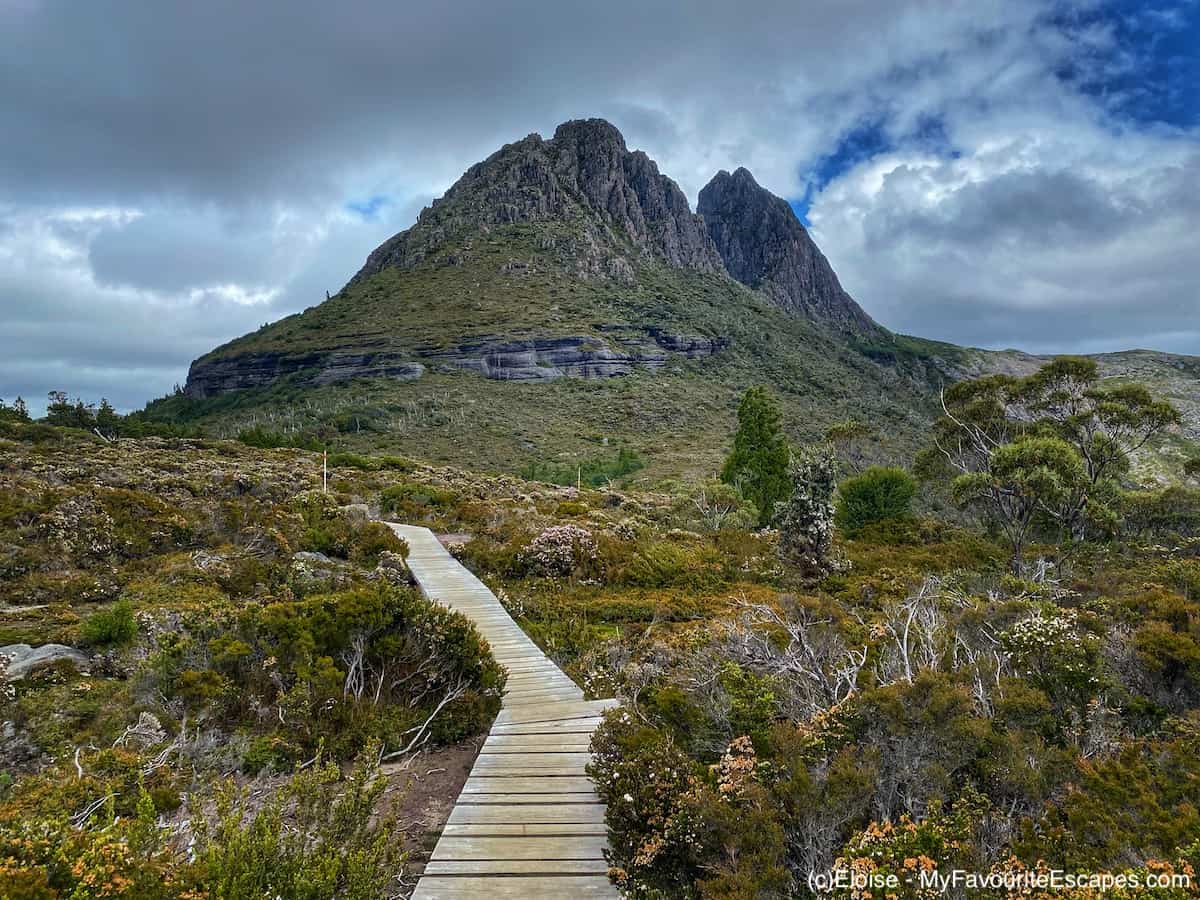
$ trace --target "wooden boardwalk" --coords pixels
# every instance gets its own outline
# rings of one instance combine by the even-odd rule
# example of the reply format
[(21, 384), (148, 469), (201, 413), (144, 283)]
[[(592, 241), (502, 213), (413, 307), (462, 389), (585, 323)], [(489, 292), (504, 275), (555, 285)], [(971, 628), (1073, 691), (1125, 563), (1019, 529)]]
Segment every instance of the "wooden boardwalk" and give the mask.
[(604, 808), (585, 773), (590, 738), (603, 711), (617, 701), (585, 701), (581, 689), (557, 667), (515, 623), (489, 589), (450, 555), (427, 528), (387, 523), (409, 546), (408, 564), (426, 596), (471, 617), (509, 674), (502, 706), (413, 895), (413, 900), (503, 900), (507, 898), (618, 898), (606, 874)]

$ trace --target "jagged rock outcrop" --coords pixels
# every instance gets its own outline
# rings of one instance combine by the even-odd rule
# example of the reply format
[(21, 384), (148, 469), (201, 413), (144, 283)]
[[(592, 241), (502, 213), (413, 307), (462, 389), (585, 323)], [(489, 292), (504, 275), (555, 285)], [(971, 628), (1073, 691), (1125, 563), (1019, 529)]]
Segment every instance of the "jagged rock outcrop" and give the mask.
[(832, 268), (788, 203), (759, 186), (748, 170), (740, 168), (733, 173), (721, 170), (701, 192), (697, 208), (729, 274), (748, 286), (761, 291), (785, 310), (856, 331), (883, 331), (844, 290)]
[(403, 380), (417, 379), (428, 369), (469, 370), (494, 380), (531, 381), (564, 377), (599, 378), (629, 375), (638, 368), (661, 369), (675, 356), (679, 359), (699, 359), (713, 355), (728, 346), (728, 339), (676, 333), (657, 328), (635, 329), (618, 326), (598, 326), (604, 336), (564, 336), (509, 339), (486, 335), (446, 346), (420, 346), (407, 350), (383, 350), (363, 352), (361, 348), (343, 348), (294, 354), (266, 352), (198, 360), (191, 365), (185, 391), (190, 397), (203, 398), (242, 389), (264, 386), (280, 378), (295, 377), (301, 385), (322, 385), (362, 378), (395, 378)]
[[(564, 221), (581, 216), (598, 222), (609, 233), (596, 235), (600, 243), (628, 244), (637, 252), (656, 255), (674, 265), (704, 272), (722, 271), (722, 261), (700, 218), (693, 213), (683, 192), (643, 151), (629, 151), (620, 132), (604, 119), (573, 120), (560, 125), (550, 141), (534, 134), (507, 146), (471, 168), (441, 197), (423, 211), (414, 227), (393, 237), (372, 252), (351, 283), (369, 277), (391, 266), (406, 267), (416, 264), (456, 235), (483, 227), (526, 222)], [(607, 263), (621, 270), (627, 262)]]

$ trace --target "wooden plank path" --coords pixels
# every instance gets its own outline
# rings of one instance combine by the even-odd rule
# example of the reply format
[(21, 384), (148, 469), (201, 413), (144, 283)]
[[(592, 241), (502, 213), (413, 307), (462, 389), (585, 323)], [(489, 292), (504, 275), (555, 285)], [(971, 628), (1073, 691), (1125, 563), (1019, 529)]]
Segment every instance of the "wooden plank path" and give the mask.
[(488, 588), (451, 556), (428, 528), (386, 523), (409, 544), (408, 563), (424, 594), (470, 617), (509, 673), (500, 711), (413, 894), (413, 900), (504, 900), (508, 898), (618, 898), (606, 874), (604, 809), (585, 770), (590, 739), (604, 710), (616, 704), (615, 700), (585, 701), (581, 690), (522, 631)]

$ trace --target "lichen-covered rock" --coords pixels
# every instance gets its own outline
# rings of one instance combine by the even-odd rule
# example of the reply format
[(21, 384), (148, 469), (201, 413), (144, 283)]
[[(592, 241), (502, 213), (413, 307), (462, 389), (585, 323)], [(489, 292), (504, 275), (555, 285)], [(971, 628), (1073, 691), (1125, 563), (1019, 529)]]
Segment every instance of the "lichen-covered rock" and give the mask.
[(385, 550), (379, 554), (379, 560), (375, 569), (368, 577), (372, 580), (382, 581), (396, 585), (408, 585), (415, 582), (404, 558), (401, 554)]
[(21, 680), (34, 671), (65, 661), (73, 664), (79, 668), (86, 668), (89, 662), (89, 657), (77, 649), (59, 644), (49, 643), (36, 647), (26, 644), (12, 644), (0, 648), (0, 678), (7, 682)]
[(362, 503), (355, 503), (338, 507), (338, 510), (341, 516), (348, 521), (357, 524), (367, 522), (370, 518), (370, 512), (368, 506)]

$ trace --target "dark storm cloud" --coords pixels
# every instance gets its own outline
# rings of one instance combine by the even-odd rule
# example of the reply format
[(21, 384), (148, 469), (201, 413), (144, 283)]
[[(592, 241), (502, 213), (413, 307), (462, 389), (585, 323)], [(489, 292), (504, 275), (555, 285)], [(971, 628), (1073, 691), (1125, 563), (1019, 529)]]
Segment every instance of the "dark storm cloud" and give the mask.
[[(1200, 231), (1183, 195), (1195, 135), (1157, 122), (1152, 131), (1124, 128), (1101, 103), (1103, 77), (1127, 79), (1132, 59), (1097, 3), (1050, 0), (751, 2), (561, 4), (548, 2), (354, 3), (213, 0), (203, 4), (13, 0), (0, 11), (0, 397), (80, 384), (132, 406), (183, 379), (190, 358), (263, 322), (311, 305), (342, 285), (377, 243), (401, 228), (468, 166), (501, 145), (574, 116), (608, 116), (693, 196), (717, 169), (746, 165), (772, 191), (799, 199), (811, 173), (821, 193), (808, 199), (821, 245), (865, 306), (889, 325), (974, 344), (1001, 333), (1026, 344), (1030, 311), (1053, 318), (1096, 307), (1083, 332), (1063, 332), (1063, 349), (1085, 340), (1114, 343), (1151, 327), (1118, 310), (1118, 289), (1142, 305), (1160, 343), (1187, 344), (1191, 311), (1179, 285), (1195, 284), (1196, 251), (1180, 234)], [(865, 159), (840, 156), (839, 145), (867, 126), (882, 136)], [(1081, 266), (1103, 271), (1098, 298)]]

